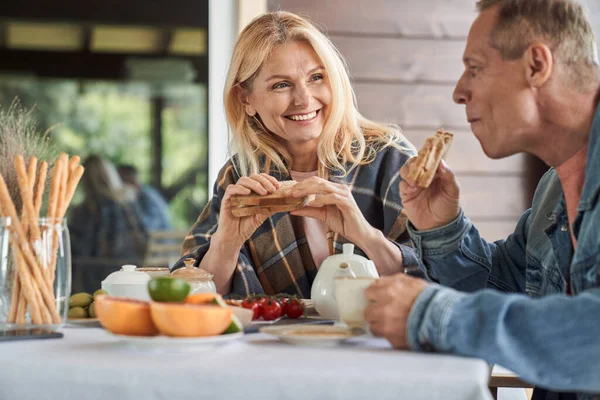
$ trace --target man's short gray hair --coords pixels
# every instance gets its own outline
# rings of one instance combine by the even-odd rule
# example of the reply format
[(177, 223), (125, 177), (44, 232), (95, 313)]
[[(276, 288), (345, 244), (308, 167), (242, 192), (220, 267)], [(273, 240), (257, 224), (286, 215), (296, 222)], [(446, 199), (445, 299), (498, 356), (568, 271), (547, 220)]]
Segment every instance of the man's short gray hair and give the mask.
[(597, 79), (598, 67), (598, 56), (594, 33), (583, 6), (574, 0), (481, 0), (477, 2), (477, 11), (482, 12), (494, 6), (499, 6), (497, 21), (491, 36), (492, 46), (497, 49), (504, 60), (514, 60), (520, 58), (528, 47), (537, 39), (545, 40), (555, 54), (557, 61), (573, 69), (579, 83), (590, 82), (588, 78)]

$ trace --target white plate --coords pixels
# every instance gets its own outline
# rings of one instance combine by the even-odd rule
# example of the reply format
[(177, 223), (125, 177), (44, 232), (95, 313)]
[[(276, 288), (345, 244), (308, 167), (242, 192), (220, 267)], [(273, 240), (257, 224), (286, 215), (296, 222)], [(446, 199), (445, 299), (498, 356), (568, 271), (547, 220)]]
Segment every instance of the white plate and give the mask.
[(183, 352), (203, 350), (212, 348), (243, 337), (243, 332), (204, 337), (182, 337), (154, 336), (150, 337), (121, 335), (113, 334), (107, 331), (112, 336), (116, 338), (121, 342), (140, 350), (164, 352)]
[(342, 326), (312, 325), (295, 325), (293, 326), (280, 326), (264, 327), (260, 329), (260, 332), (275, 336), (280, 340), (289, 344), (320, 347), (330, 347), (335, 346), (349, 339), (356, 337), (361, 336), (361, 333), (354, 333), (347, 328)]
[(67, 324), (72, 326), (83, 327), (101, 327), (101, 325), (98, 319), (99, 318), (78, 318), (76, 319), (67, 319)]

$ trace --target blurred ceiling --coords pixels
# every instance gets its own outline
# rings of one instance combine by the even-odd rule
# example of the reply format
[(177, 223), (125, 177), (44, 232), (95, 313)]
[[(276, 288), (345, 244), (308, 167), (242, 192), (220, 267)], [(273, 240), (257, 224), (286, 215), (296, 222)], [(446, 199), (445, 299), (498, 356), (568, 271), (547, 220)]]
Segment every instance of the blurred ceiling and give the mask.
[(150, 26), (102, 25), (83, 26), (69, 23), (11, 22), (0, 23), (0, 29), (4, 29), (4, 46), (9, 49), (51, 51), (75, 51), (107, 53), (120, 53), (200, 56), (206, 54), (206, 30), (201, 28), (159, 28)]
[(195, 81), (207, 82), (207, 50), (208, 0), (128, 0), (124, 1), (104, 0), (90, 0), (83, 2), (79, 0), (30, 0), (26, 2), (0, 2), (0, 71), (26, 73), (42, 76), (99, 79), (127, 79), (126, 61), (132, 57), (138, 59), (178, 59), (187, 60), (196, 68)]

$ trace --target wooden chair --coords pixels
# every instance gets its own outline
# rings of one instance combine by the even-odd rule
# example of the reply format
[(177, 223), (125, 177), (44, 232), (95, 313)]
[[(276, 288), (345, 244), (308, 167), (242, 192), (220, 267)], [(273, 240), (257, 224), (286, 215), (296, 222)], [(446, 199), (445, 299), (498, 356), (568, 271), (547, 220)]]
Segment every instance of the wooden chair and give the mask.
[(527, 399), (531, 399), (534, 385), (531, 384), (523, 380), (517, 375), (510, 371), (498, 366), (492, 366), (490, 369), (490, 377), (488, 385), (494, 399), (498, 399), (498, 388), (523, 388)]
[(164, 231), (155, 231), (149, 232), (148, 240), (145, 255), (141, 263), (140, 267), (170, 267), (181, 258), (181, 248), (187, 233), (186, 231), (166, 230)]

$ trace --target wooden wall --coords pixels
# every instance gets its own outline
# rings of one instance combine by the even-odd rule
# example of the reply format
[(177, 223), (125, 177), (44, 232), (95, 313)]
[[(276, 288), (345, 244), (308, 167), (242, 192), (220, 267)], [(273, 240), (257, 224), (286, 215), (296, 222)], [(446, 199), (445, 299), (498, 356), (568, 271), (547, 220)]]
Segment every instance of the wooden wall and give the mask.
[(452, 93), (456, 82), (462, 72), (462, 56), (469, 28), (475, 16), (474, 0), (268, 0), (269, 10), (286, 10), (308, 17), (327, 28), (330, 37), (346, 58), (350, 67), (361, 113), (372, 119), (400, 124), (407, 138), (417, 147), (421, 146), (425, 138), (441, 127), (451, 130), (457, 134), (447, 160), (457, 174), (460, 183), (462, 204), (466, 213), (476, 224), (483, 236), (490, 240), (502, 239), (512, 232), (521, 213), (528, 207), (530, 192), (527, 188), (525, 156), (520, 155), (501, 160), (488, 160), (466, 122), (464, 107), (452, 102)]

